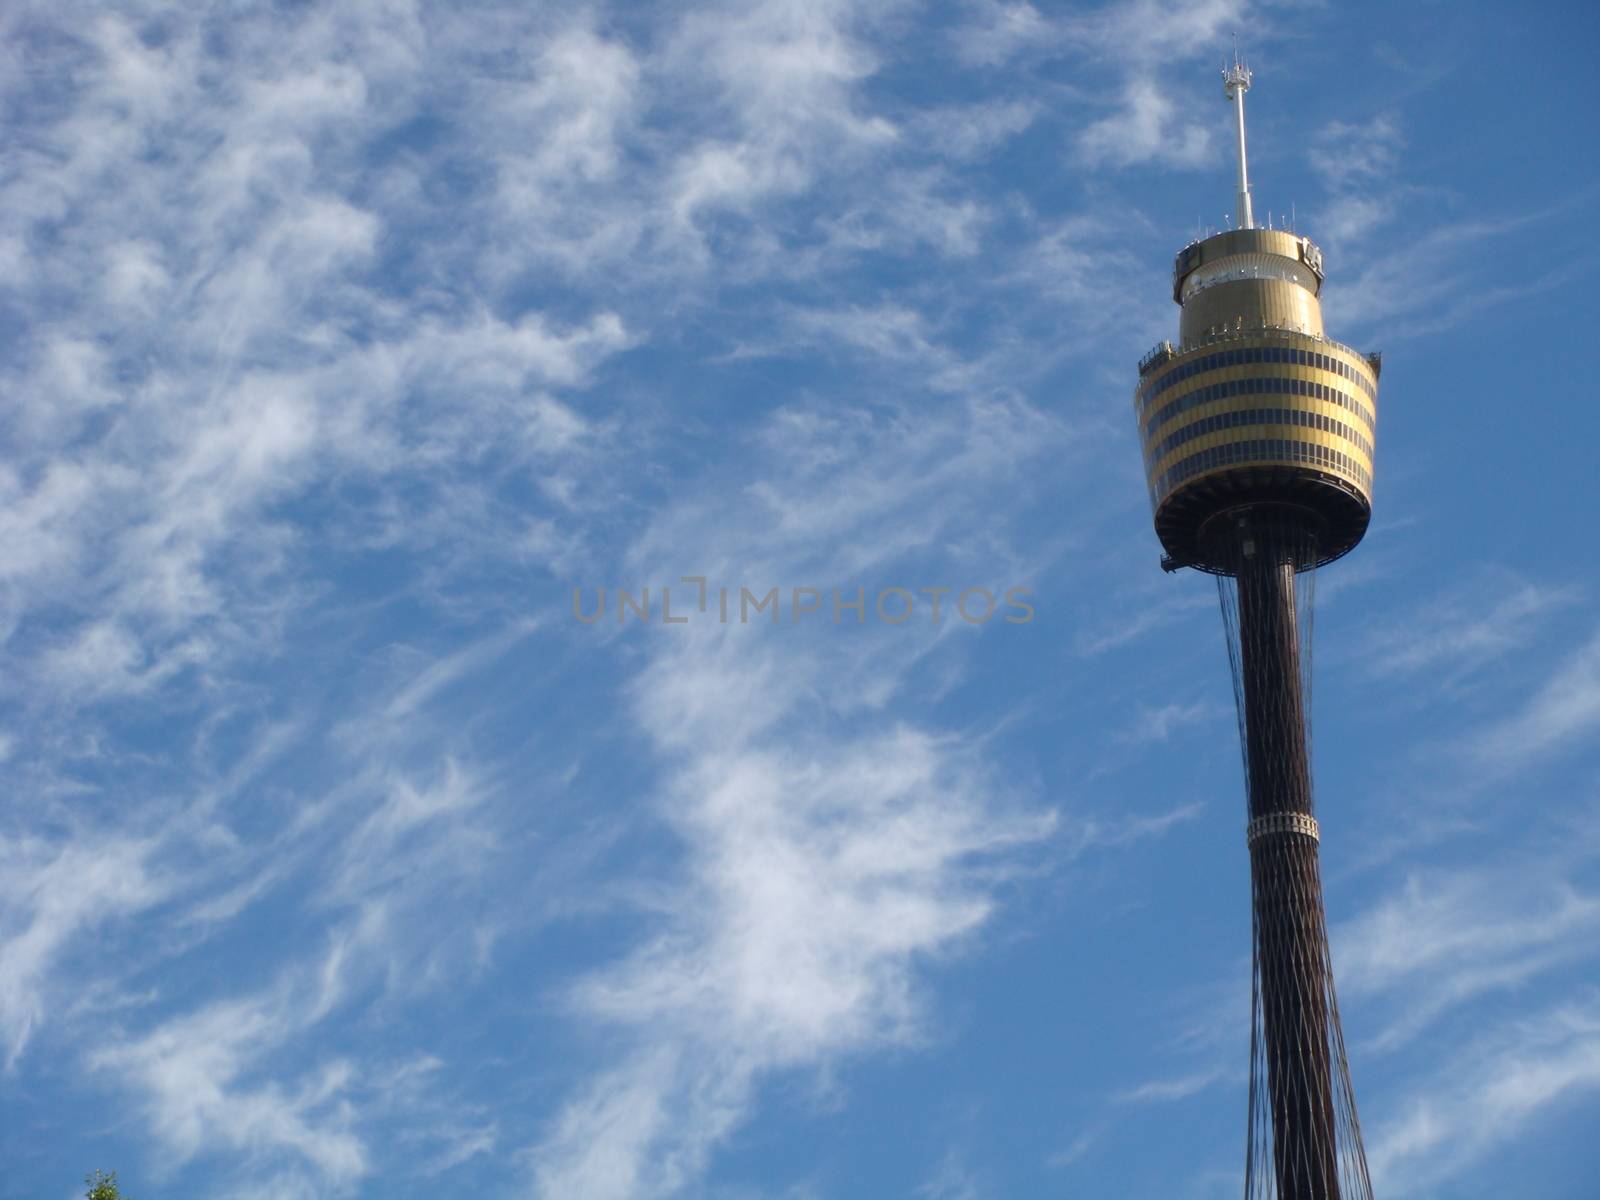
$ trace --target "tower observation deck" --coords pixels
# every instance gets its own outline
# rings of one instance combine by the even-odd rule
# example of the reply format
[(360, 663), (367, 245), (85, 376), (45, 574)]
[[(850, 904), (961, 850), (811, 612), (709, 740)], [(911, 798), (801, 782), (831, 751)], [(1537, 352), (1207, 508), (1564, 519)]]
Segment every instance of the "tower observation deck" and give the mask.
[(1188, 566), (1217, 576), (1237, 704), (1248, 797), (1247, 841), (1252, 874), (1253, 1012), (1245, 1191), (1247, 1200), (1368, 1200), (1372, 1197), (1338, 1013), (1322, 903), (1309, 731), (1311, 605), (1316, 569), (1352, 550), (1370, 521), (1380, 360), (1327, 338), (1321, 313), (1323, 254), (1308, 237), (1255, 225), (1245, 154), (1244, 96), (1252, 75), (1238, 60), (1223, 73), (1224, 95), (1235, 109), (1237, 130), (1236, 228), (1193, 242), (1176, 256), (1171, 294), (1181, 308), (1177, 343), (1163, 342), (1141, 360), (1134, 400), (1155, 527), (1168, 571)]

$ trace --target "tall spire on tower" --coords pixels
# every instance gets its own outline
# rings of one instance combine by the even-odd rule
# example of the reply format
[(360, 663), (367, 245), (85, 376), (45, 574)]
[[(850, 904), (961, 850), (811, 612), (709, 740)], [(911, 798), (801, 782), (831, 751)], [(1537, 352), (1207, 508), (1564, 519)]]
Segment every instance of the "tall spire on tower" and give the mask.
[(1226, 98), (1234, 104), (1236, 114), (1238, 153), (1238, 179), (1235, 215), (1235, 224), (1239, 229), (1253, 228), (1254, 224), (1247, 170), (1245, 134), (1244, 94), (1251, 86), (1251, 71), (1240, 62), (1236, 42), (1233, 66), (1222, 71)]

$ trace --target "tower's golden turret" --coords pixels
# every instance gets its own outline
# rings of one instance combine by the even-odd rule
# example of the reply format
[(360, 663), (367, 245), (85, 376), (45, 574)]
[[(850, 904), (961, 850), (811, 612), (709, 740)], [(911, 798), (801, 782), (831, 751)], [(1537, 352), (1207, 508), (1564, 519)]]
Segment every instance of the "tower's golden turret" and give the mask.
[(1157, 532), (1172, 566), (1225, 569), (1207, 549), (1215, 520), (1241, 505), (1276, 504), (1284, 516), (1304, 519), (1316, 554), (1301, 569), (1340, 557), (1362, 538), (1370, 517), (1379, 360), (1325, 338), (1319, 297), (1323, 279), (1321, 251), (1307, 238), (1283, 231), (1250, 227), (1249, 189), (1244, 175), (1241, 128), (1239, 213), (1243, 227), (1194, 242), (1178, 254), (1174, 268), (1173, 299), (1182, 306), (1178, 344), (1163, 341), (1142, 360), (1134, 399)]

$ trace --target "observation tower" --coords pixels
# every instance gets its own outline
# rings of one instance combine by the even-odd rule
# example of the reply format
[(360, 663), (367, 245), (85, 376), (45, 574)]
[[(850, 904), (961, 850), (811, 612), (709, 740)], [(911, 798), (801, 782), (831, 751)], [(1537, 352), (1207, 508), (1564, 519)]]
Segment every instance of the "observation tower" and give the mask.
[(1252, 1034), (1245, 1200), (1371, 1200), (1371, 1190), (1337, 1008), (1323, 909), (1309, 739), (1312, 604), (1316, 569), (1350, 552), (1370, 522), (1379, 359), (1327, 338), (1319, 301), (1324, 274), (1322, 252), (1307, 238), (1254, 223), (1245, 149), (1244, 100), (1252, 75), (1237, 59), (1223, 74), (1224, 94), (1235, 110), (1237, 133), (1236, 227), (1185, 246), (1175, 260), (1172, 297), (1181, 307), (1178, 342), (1162, 342), (1142, 359), (1134, 398), (1155, 525), (1167, 571), (1190, 567), (1216, 576), (1227, 634), (1247, 788), (1253, 912)]

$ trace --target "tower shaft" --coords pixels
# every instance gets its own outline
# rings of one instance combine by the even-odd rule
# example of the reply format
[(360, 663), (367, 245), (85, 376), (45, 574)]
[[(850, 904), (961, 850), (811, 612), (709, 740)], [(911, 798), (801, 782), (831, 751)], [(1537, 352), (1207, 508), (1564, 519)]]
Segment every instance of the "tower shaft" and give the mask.
[(1276, 813), (1312, 813), (1312, 798), (1294, 585), (1295, 564), (1283, 556), (1271, 531), (1241, 523), (1237, 527), (1239, 572), (1237, 576), (1241, 682), (1246, 760), (1249, 780), (1248, 809), (1252, 819)]
[(1237, 579), (1240, 683), (1249, 794), (1253, 919), (1259, 1015), (1273, 1130), (1273, 1167), (1279, 1200), (1339, 1200), (1332, 1073), (1329, 1056), (1327, 944), (1314, 822), (1293, 562), (1255, 532), (1244, 532)]

